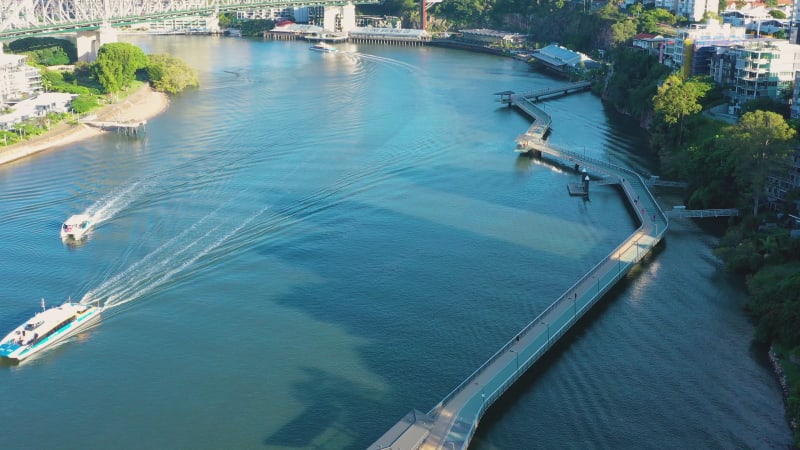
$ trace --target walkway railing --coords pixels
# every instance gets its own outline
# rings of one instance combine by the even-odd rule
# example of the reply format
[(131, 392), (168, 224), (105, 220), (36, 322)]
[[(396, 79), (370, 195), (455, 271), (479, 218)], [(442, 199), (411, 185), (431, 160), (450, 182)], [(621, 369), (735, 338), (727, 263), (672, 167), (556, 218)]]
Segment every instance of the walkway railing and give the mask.
[(640, 175), (633, 171), (595, 158), (587, 157), (573, 151), (551, 147), (543, 143), (530, 143), (526, 150), (556, 158), (571, 165), (576, 164), (604, 178), (616, 178), (626, 198), (635, 211), (641, 225), (630, 236), (571, 286), (446, 396), (423, 417), (413, 416), (414, 423), (408, 423), (409, 415), (373, 444), (369, 449), (390, 448), (395, 450), (408, 449), (463, 449), (468, 446), (485, 411), (607, 292), (658, 244), (667, 230), (668, 220)]

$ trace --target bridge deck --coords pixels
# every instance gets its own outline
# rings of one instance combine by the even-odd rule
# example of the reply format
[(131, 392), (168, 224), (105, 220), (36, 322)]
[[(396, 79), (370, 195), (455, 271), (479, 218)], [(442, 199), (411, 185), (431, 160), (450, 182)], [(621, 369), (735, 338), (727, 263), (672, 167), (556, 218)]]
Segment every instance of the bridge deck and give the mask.
[[(577, 163), (596, 176), (615, 179), (620, 185), (626, 199), (635, 210), (641, 226), (565, 292), (437, 405), (424, 418), (430, 430), (421, 444), (407, 445), (409, 439), (402, 433), (387, 432), (369, 449), (463, 449), (467, 447), (484, 412), (620, 279), (662, 239), (668, 224), (668, 219), (648, 189), (644, 180), (633, 171), (571, 152), (557, 149), (543, 144), (532, 145), (528, 148), (571, 165)], [(421, 428), (413, 428), (417, 433)], [(432, 427), (427, 423), (433, 421)]]

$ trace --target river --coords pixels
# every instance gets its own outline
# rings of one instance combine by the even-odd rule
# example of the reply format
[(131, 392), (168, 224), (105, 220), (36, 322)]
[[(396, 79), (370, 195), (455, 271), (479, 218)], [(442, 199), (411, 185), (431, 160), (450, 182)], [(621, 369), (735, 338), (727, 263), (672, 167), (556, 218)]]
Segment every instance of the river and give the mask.
[[(199, 72), (201, 87), (174, 97), (167, 112), (148, 122), (146, 135), (134, 138), (110, 134), (0, 166), (0, 238), (2, 242), (0, 329), (10, 330), (35, 312), (43, 296), (49, 303), (91, 297), (108, 305), (98, 325), (23, 364), (0, 364), (0, 414), (3, 448), (183, 448), (364, 449), (411, 409), (427, 411), (633, 230), (635, 224), (612, 186), (597, 186), (589, 200), (568, 196), (566, 187), (577, 175), (514, 153), (514, 138), (529, 126), (529, 120), (495, 102), (493, 92), (522, 91), (563, 83), (511, 59), (431, 47), (392, 47), (340, 44), (336, 54), (309, 52), (307, 43), (199, 36), (121, 36), (151, 53), (166, 52), (181, 57)], [(716, 239), (691, 222), (673, 222), (663, 247), (608, 295), (561, 343), (484, 416), (471, 449), (567, 448), (786, 448), (791, 442), (779, 388), (742, 310), (743, 292), (712, 254)], [(643, 135), (630, 121), (609, 111), (589, 92), (545, 102), (555, 124), (551, 141), (649, 173), (654, 166)], [(64, 245), (57, 236), (60, 222), (79, 211), (93, 213), (99, 222), (82, 245)]]

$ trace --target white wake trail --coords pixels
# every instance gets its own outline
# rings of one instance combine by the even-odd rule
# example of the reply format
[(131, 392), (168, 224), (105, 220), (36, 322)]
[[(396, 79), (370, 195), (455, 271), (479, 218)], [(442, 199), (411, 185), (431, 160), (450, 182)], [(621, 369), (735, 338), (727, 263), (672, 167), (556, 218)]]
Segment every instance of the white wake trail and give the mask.
[(210, 214), (194, 225), (166, 243), (160, 246), (142, 259), (86, 294), (81, 301), (82, 303), (98, 302), (106, 309), (115, 308), (141, 298), (154, 290), (167, 284), (196, 264), (198, 260), (221, 248), (225, 242), (248, 225), (270, 207), (266, 206), (206, 246), (199, 246), (219, 233), (223, 225), (213, 226), (188, 243), (184, 243), (182, 238), (195, 232), (212, 218), (218, 218), (218, 210)]
[(94, 225), (111, 219), (143, 194), (143, 190), (139, 189), (143, 185), (142, 181), (137, 181), (129, 185), (118, 189), (109, 193), (100, 199), (87, 209), (84, 214), (91, 215)]

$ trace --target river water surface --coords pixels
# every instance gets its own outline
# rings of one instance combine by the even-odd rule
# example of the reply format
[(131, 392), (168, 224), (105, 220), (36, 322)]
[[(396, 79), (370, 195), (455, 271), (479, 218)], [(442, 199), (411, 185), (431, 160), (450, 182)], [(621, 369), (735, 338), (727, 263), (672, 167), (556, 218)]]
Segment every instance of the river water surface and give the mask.
[[(90, 297), (108, 305), (100, 323), (67, 342), (20, 365), (0, 364), (0, 417), (3, 448), (189, 448), (360, 449), (368, 446), (413, 407), (426, 412), (631, 232), (636, 225), (613, 187), (596, 187), (589, 201), (568, 196), (566, 187), (577, 175), (514, 154), (514, 138), (530, 125), (527, 118), (496, 103), (493, 93), (510, 89), (518, 92), (562, 83), (511, 59), (444, 49), (341, 45), (337, 55), (310, 52), (306, 43), (194, 36), (122, 36), (150, 53), (165, 52), (181, 57), (198, 70), (202, 87), (173, 98), (169, 110), (148, 123), (145, 137), (133, 138), (110, 134), (0, 167), (0, 330), (10, 330), (37, 310), (41, 296), (51, 302)], [(786, 448), (791, 441), (778, 386), (759, 349), (751, 346), (752, 327), (741, 312), (744, 296), (711, 253), (715, 240), (690, 222), (672, 224), (664, 246), (598, 305), (595, 310), (482, 419), (472, 449), (575, 448)], [(555, 124), (551, 141), (649, 173), (652, 159), (635, 124), (608, 112), (590, 92), (546, 102)], [(66, 245), (58, 238), (59, 223), (69, 216), (87, 210), (99, 221), (84, 245)]]

